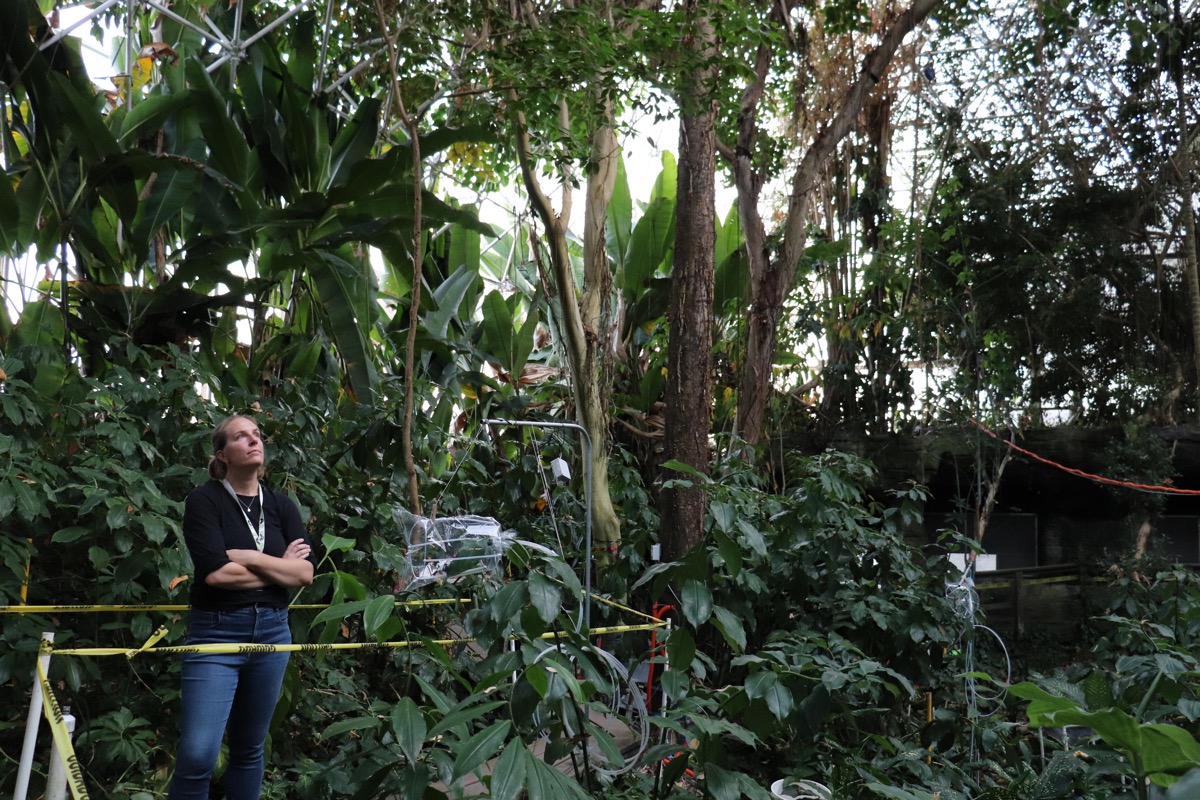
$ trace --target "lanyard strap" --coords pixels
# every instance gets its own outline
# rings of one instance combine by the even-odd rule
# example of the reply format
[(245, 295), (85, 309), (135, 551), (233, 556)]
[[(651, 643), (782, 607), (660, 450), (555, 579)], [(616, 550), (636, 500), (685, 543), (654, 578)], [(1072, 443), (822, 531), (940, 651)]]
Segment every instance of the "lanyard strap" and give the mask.
[(265, 546), (265, 510), (263, 489), (260, 482), (258, 489), (259, 511), (257, 526), (251, 521), (249, 515), (229, 481), (225, 478), (222, 482), (224, 487), (234, 500), (245, 521), (252, 536), (257, 549), (262, 552)]

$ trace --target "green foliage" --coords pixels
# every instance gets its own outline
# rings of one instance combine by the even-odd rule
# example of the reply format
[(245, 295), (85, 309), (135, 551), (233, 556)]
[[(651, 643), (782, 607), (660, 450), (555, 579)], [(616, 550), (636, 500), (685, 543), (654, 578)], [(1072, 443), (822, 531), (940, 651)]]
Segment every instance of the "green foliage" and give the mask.
[[(1169, 485), (1175, 476), (1172, 461), (1171, 447), (1144, 424), (1125, 425), (1124, 437), (1111, 440), (1101, 455), (1101, 464), (1105, 466), (1104, 474), (1119, 480), (1142, 485), (1162, 486)], [(1134, 527), (1151, 518), (1158, 516), (1165, 506), (1165, 495), (1117, 487), (1112, 490)]]
[(855, 457), (832, 453), (799, 460), (797, 486), (785, 495), (765, 493), (759, 478), (736, 462), (724, 465), (720, 479), (702, 483), (710, 497), (710, 539), (681, 562), (650, 570), (642, 580), (662, 592), (670, 582), (682, 625), (669, 638), (664, 689), (676, 704), (667, 719), (686, 718), (687, 738), (698, 743), (689, 759), (710, 778), (708, 789), (716, 796), (733, 796), (785, 774), (823, 779), (840, 792), (862, 784), (852, 765), (886, 754), (923, 726), (913, 715), (918, 686), (946, 680), (939, 659), (955, 628), (953, 611), (945, 597), (946, 559), (914, 548), (903, 538), (918, 519), (919, 489), (897, 493), (885, 505), (872, 500), (866, 491), (875, 474), (869, 465)]
[(1039, 729), (1039, 748), (1045, 751), (1058, 742), (1063, 748), (1035, 763), (1040, 769), (1029, 770), (1029, 759), (1019, 754), (1030, 748), (1017, 729), (999, 732), (990, 755), (998, 761), (1025, 759), (1026, 764), (1014, 778), (1014, 787), (1035, 797), (1056, 797), (1068, 789), (1085, 798), (1183, 798), (1193, 792), (1200, 772), (1200, 743), (1196, 740), (1200, 705), (1194, 649), (1200, 612), (1200, 585), (1191, 571), (1169, 570), (1154, 575), (1120, 579), (1107, 588), (1112, 610), (1098, 620), (1103, 630), (1093, 647), (1093, 663), (1079, 664), (1050, 676), (1038, 676), (1008, 688), (1032, 728)]
[[(1119, 2), (1050, 4), (1036, 17), (1016, 13), (1001, 27), (1003, 38), (987, 43), (952, 26), (938, 49), (937, 80), (923, 90), (937, 108), (939, 160), (930, 215), (916, 220), (925, 232), (918, 246), (926, 310), (917, 334), (925, 358), (951, 359), (957, 394), (969, 409), (985, 388), (1041, 424), (1043, 408), (1085, 423), (1122, 423), (1136, 416), (1169, 423), (1194, 415), (1194, 369), (1183, 259), (1163, 259), (1151, 232), (1177, 224), (1181, 197), (1188, 190), (1177, 176), (1144, 181), (1181, 153), (1179, 116), (1195, 113), (1196, 38), (1187, 33), (1195, 24), (1186, 13), (1177, 21), (1166, 6)], [(942, 57), (960, 41), (971, 47), (1000, 45), (998, 60), (984, 68), (972, 58)], [(1062, 75), (1085, 75), (1099, 69), (1113, 78), (1098, 95)], [(1094, 127), (1096, 104), (1113, 107), (1101, 129)], [(1019, 121), (1015, 130), (990, 124), (1000, 115)]]
[[(114, 343), (114, 361), (102, 380), (74, 374), (53, 398), (35, 393), (22, 362), (6, 357), (0, 402), (7, 459), (1, 477), (9, 522), (0, 538), (0, 597), (14, 605), (25, 590), (29, 604), (180, 603), (185, 597), (190, 566), (180, 536), (181, 498), (205, 473), (208, 432), (228, 408), (254, 413), (268, 441), (271, 485), (296, 495), (322, 558), (316, 582), (297, 599), (334, 604), (328, 611), (292, 610), (297, 642), (380, 642), (411, 638), (421, 647), (294, 655), (273, 729), (267, 797), (418, 796), (432, 780), (454, 786), (500, 752), (512, 753), (492, 778), (535, 795), (583, 796), (577, 784), (524, 753), (522, 744), (548, 735), (552, 753), (567, 754), (578, 728), (563, 723), (616, 693), (612, 677), (584, 637), (570, 636), (550, 651), (538, 637), (551, 630), (571, 631), (578, 620), (581, 584), (568, 564), (521, 559), (522, 578), (475, 586), (469, 614), (452, 604), (439, 613), (397, 607), (393, 590), (404, 543), (390, 513), (402, 497), (387, 451), (397, 448), (398, 431), (387, 423), (396, 402), (382, 385), (380, 407), (344, 405), (336, 381), (279, 382), (267, 396), (252, 397), (227, 386), (224, 409), (206, 398), (217, 379), (205, 372), (195, 355), (174, 349), (151, 351)], [(179, 669), (171, 658), (144, 654), (132, 660), (60, 656), (51, 662), (51, 678), (61, 699), (80, 719), (78, 750), (94, 797), (126, 797), (138, 790), (161, 792), (170, 775)], [(0, 694), (11, 707), (22, 706), (40, 630), (54, 630), (58, 645), (138, 648), (161, 622), (170, 629), (162, 644), (182, 643), (183, 615), (134, 612), (73, 615), (4, 615)], [(546, 517), (530, 506), (538, 488), (517, 478), (532, 468), (519, 436), (509, 447), (516, 460), (485, 479), (475, 458), (490, 449), (464, 449), (464, 493), (482, 508), (511, 489), (510, 501), (497, 504), (510, 519)], [(18, 753), (21, 729), (13, 724), (0, 730), (4, 752)], [(470, 586), (433, 587), (426, 596), (457, 598)], [(436, 643), (466, 636), (474, 639), (472, 647)], [(4, 762), (0, 780), (10, 781), (15, 762)]]

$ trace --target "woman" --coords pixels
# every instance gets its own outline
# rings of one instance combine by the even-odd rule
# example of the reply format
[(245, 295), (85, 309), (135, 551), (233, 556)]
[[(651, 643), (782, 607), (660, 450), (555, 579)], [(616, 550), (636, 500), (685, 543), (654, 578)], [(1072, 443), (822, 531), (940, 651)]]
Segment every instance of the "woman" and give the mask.
[[(183, 532), (195, 569), (190, 601), (188, 644), (239, 643), (286, 644), (291, 642), (287, 613), (289, 589), (311, 584), (314, 571), (312, 554), (296, 504), (290, 498), (263, 485), (264, 447), (259, 429), (252, 418), (236, 415), (223, 420), (212, 433), (213, 452), (208, 466), (211, 480), (189, 492), (185, 502)], [(228, 755), (224, 789), (228, 800), (258, 800), (262, 783), (265, 741), (289, 658), (286, 653), (185, 653), (182, 663), (181, 737), (169, 794), (170, 800), (206, 800), (223, 735), (228, 727)]]

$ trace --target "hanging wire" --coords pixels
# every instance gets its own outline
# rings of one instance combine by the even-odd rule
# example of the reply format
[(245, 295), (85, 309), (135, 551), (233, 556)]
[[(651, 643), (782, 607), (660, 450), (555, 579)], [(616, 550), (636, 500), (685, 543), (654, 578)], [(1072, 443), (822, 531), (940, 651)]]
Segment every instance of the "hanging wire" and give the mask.
[[(972, 762), (977, 759), (976, 721), (987, 718), (999, 712), (1008, 690), (1001, 688), (995, 693), (986, 694), (979, 691), (976, 675), (976, 641), (978, 633), (983, 632), (989, 634), (999, 646), (1004, 662), (1004, 676), (1003, 683), (1006, 687), (1011, 681), (1012, 667), (1010, 654), (1002, 637), (991, 627), (976, 621), (980, 608), (979, 598), (974, 582), (974, 564), (968, 561), (959, 580), (947, 586), (947, 597), (953, 611), (960, 624), (959, 639), (962, 643), (959, 651), (963, 660), (963, 689), (966, 714), (970, 730), (970, 741), (969, 750)], [(980, 712), (980, 702), (997, 704), (989, 712)]]
[(473, 435), (465, 438), (464, 448), (461, 457), (453, 457), (454, 465), (452, 471), (442, 482), (441, 489), (430, 505), (430, 512), (432, 518), (436, 513), (446, 492), (453, 483), (462, 467), (474, 449), (475, 445), (483, 441), (483, 432), (486, 426), (481, 423), (476, 425)]
[(555, 512), (553, 494), (546, 476), (538, 435), (533, 434), (532, 439), (538, 471), (542, 483), (543, 495), (546, 501), (552, 527), (558, 546), (558, 553), (561, 558), (566, 558), (566, 548), (562, 539)]
[[(632, 680), (629, 670), (616, 656), (600, 647), (588, 643), (582, 650), (597, 656), (607, 670), (613, 687), (605, 709), (607, 714), (624, 722), (637, 737), (637, 748), (633, 753), (625, 754), (622, 765), (612, 767), (602, 766), (598, 763), (593, 767), (597, 772), (608, 777), (616, 777), (627, 773), (637, 765), (648, 748), (650, 740), (650, 730), (649, 715), (645, 698), (639, 686)], [(593, 760), (600, 761), (596, 752), (587, 748), (585, 731), (574, 729), (565, 716), (562, 723), (569, 739), (579, 738), (586, 754)], [(549, 644), (533, 659), (532, 664), (536, 664), (551, 653), (561, 653), (560, 648)], [(533, 716), (535, 724), (541, 724), (540, 712), (536, 710)], [(548, 741), (550, 734), (543, 729), (541, 736)], [(566, 656), (569, 662), (574, 662), (573, 658)]]

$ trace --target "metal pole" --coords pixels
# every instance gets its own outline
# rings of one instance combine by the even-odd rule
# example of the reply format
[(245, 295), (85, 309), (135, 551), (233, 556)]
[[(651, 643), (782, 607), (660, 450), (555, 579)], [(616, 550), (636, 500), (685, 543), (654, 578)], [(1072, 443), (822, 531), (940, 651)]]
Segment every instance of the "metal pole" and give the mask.
[(587, 430), (577, 423), (561, 422), (519, 421), (504, 419), (487, 419), (482, 422), (486, 425), (506, 425), (545, 428), (570, 428), (580, 432), (584, 445), (586, 521), (585, 526), (585, 557), (584, 580), (585, 594), (583, 608), (583, 633), (590, 631), (590, 605), (592, 562), (593, 558), (592, 545), (592, 476), (591, 441)]
[[(42, 692), (37, 670), (35, 668), (33, 685), (25, 735), (19, 764), (16, 785), (12, 800), (26, 800), (38, 729), (42, 715)], [(50, 659), (50, 646), (54, 639), (54, 632), (43, 632), (38, 659), (42, 666), (42, 671), (47, 673)]]
[(127, 7), (126, 19), (125, 42), (124, 52), (125, 56), (125, 71), (127, 75), (127, 84), (128, 94), (126, 102), (129, 109), (134, 107), (138, 90), (137, 81), (137, 53), (140, 53), (140, 45), (135, 51), (134, 40), (137, 35), (138, 28), (135, 10), (132, 0)]
[(101, 6), (91, 9), (68, 27), (61, 29), (49, 38), (39, 44), (39, 50), (44, 50), (59, 42), (73, 31), (88, 22), (96, 18), (111, 7), (123, 1), (121, 0), (106, 0)]
[[(57, 741), (52, 740), (51, 755), (45, 795), (45, 800), (67, 800), (68, 794), (67, 779), (63, 753), (59, 752)], [(63, 719), (69, 739), (73, 734), (76, 727), (76, 719), (70, 712), (70, 707), (64, 707)]]

